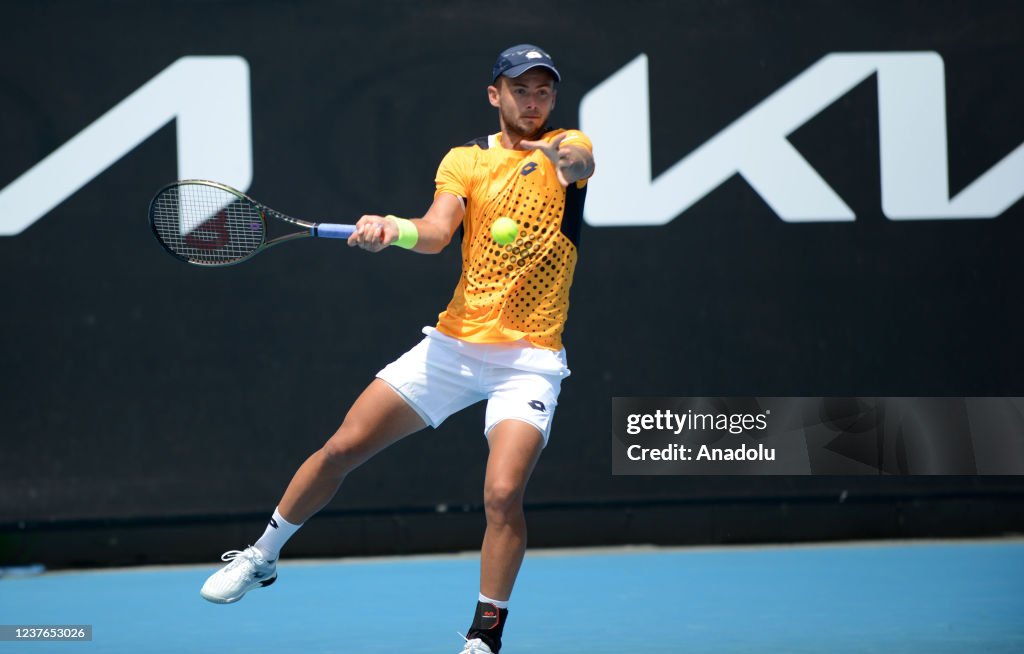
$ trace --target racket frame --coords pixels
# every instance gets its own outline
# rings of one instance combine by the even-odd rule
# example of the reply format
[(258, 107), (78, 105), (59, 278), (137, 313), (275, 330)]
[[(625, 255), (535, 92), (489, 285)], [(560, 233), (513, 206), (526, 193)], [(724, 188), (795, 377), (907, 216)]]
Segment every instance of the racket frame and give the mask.
[[(164, 186), (155, 194), (149, 205), (148, 220), (155, 237), (165, 251), (178, 260), (194, 265), (214, 268), (232, 266), (250, 259), (259, 253), (281, 243), (300, 239), (317, 237), (320, 223), (301, 220), (275, 210), (255, 200), (246, 194), (225, 184), (209, 180), (197, 179), (188, 179), (173, 182)], [(158, 233), (154, 218), (155, 203), (168, 190), (186, 185), (202, 185), (216, 188), (235, 196), (255, 208), (263, 224), (262, 242), (247, 255), (236, 260), (228, 262), (208, 262), (196, 261), (175, 252), (165, 243)], [(275, 219), (301, 227), (305, 230), (282, 235), (268, 241), (267, 237), (269, 230), (268, 216)]]

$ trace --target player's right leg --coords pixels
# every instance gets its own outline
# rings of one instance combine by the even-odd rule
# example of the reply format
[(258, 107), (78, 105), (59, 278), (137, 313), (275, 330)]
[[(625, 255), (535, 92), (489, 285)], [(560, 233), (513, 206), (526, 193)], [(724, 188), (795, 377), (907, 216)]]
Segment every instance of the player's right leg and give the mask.
[[(301, 465), (293, 477), (278, 506), (278, 514), (293, 531), (327, 504), (335, 494), (348, 473), (388, 446), (426, 426), (424, 420), (390, 385), (376, 378), (356, 400), (336, 433)], [(242, 551), (232, 550), (221, 556), (229, 564), (208, 578), (201, 591), (202, 597), (214, 603), (231, 603), (239, 600), (250, 590), (272, 584), (276, 579), (276, 561), (282, 542), (274, 544), (273, 531), (279, 528), (274, 517), (266, 535), (256, 543), (261, 547), (251, 546)], [(269, 549), (264, 541), (271, 541)]]
[(322, 448), (310, 456), (298, 469), (279, 504), (281, 513), (291, 524), (302, 524), (327, 504), (335, 494), (347, 474), (379, 452), (401, 439), (424, 428), (426, 424), (416, 411), (389, 385), (380, 379), (375, 379), (357, 399), (337, 431)]

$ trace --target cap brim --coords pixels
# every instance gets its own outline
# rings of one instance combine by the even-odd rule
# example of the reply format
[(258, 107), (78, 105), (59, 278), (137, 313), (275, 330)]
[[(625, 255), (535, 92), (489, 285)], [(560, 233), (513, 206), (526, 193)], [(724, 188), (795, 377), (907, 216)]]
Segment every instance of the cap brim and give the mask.
[(547, 69), (552, 72), (556, 81), (560, 82), (560, 75), (556, 68), (549, 64), (542, 62), (530, 62), (511, 67), (502, 73), (501, 75), (512, 78), (516, 78), (524, 73), (528, 70), (538, 67), (542, 67)]

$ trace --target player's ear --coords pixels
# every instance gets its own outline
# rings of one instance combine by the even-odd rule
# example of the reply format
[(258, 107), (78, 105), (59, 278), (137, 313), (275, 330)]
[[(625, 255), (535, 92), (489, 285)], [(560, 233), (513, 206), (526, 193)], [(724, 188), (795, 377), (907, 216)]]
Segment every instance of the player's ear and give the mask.
[(499, 107), (500, 91), (496, 85), (491, 85), (487, 87), (487, 92), (489, 103), (494, 107)]

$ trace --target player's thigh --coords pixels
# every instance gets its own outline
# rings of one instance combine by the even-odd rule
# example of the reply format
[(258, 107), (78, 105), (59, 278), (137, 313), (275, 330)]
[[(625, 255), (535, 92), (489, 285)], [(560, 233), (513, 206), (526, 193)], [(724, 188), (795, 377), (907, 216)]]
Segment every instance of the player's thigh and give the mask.
[(367, 460), (375, 454), (401, 439), (424, 428), (426, 424), (417, 412), (387, 383), (379, 379), (374, 379), (353, 403), (342, 424), (325, 446), (330, 454), (347, 460), (353, 467)]
[(485, 398), (486, 394), (480, 387), (480, 378), (484, 364), (430, 337), (425, 337), (421, 342), (377, 373), (377, 378), (384, 381), (406, 401), (422, 418), (427, 425), (437, 428), (451, 415)]
[(520, 503), (528, 481), (544, 447), (543, 435), (535, 425), (516, 419), (504, 419), (495, 424), (488, 434), (489, 451), (485, 477), (485, 503), (489, 508), (496, 507), (500, 508)]
[(517, 420), (534, 426), (541, 436), (543, 445), (547, 444), (560, 390), (561, 380), (560, 376), (508, 369), (501, 369), (493, 372), (494, 380), (490, 385), (485, 416), (485, 434), (489, 438), (496, 426), (506, 420)]

